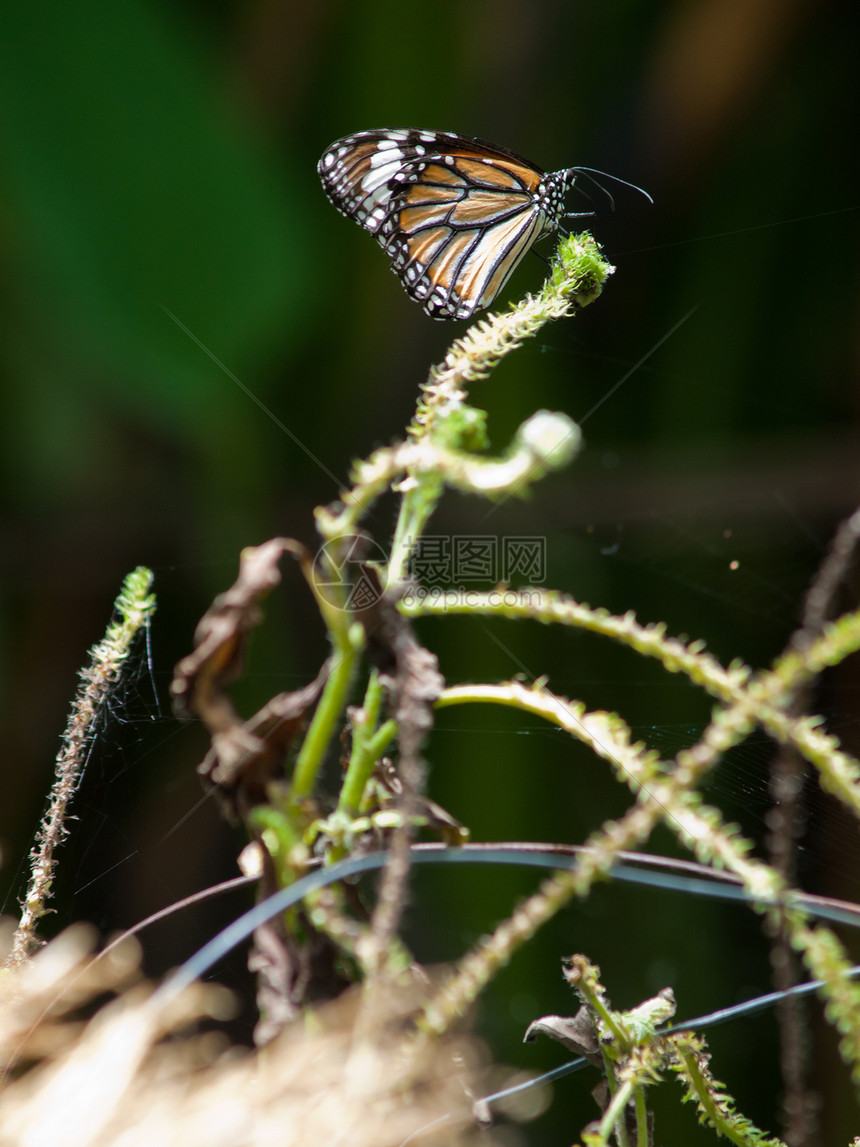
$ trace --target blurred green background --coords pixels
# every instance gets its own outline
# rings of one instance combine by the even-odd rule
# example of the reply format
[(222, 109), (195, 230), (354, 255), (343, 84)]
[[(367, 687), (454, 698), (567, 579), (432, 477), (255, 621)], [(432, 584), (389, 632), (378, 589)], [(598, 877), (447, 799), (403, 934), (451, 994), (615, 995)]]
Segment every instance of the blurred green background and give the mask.
[[(57, 926), (82, 916), (112, 930), (233, 872), (237, 840), (201, 795), (194, 770), (207, 744), (201, 730), (171, 718), (166, 685), (212, 595), (232, 583), (241, 547), (284, 533), (314, 545), (312, 507), (333, 500), (352, 460), (401, 435), (420, 383), (462, 325), (434, 323), (401, 291), (376, 243), (327, 204), (314, 173), (318, 155), (336, 136), (380, 125), (442, 128), (492, 139), (551, 169), (582, 163), (637, 182), (655, 197), (653, 209), (632, 193), (588, 222), (619, 270), (595, 307), (549, 329), (473, 390), (497, 450), (536, 408), (559, 409), (582, 421), (587, 449), (573, 467), (485, 518), (487, 505), (450, 493), (431, 529), (437, 534), (545, 535), (549, 586), (705, 641), (716, 656), (763, 665), (783, 648), (836, 523), (860, 501), (860, 221), (856, 4), (802, 0), (379, 2), (111, 3), (46, 1), (0, 14), (0, 377), (2, 381), (2, 841), (7, 912), (13, 908), (79, 667), (103, 630), (123, 575), (139, 562), (154, 568), (159, 605), (150, 648), (110, 715), (87, 771), (60, 877)], [(654, 892), (608, 887), (562, 914), (499, 978), (478, 1013), (497, 1060), (530, 1069), (561, 1063), (561, 1048), (519, 1043), (531, 1018), (571, 1008), (557, 959), (581, 950), (601, 965), (614, 1005), (628, 1008), (670, 982), (684, 1018), (770, 989), (767, 946), (750, 914)], [(484, 839), (581, 839), (627, 804), (602, 764), (552, 730), (493, 708), (442, 712), (428, 749), (431, 794)], [(449, 682), (547, 674), (554, 690), (620, 713), (667, 758), (697, 738), (711, 707), (694, 689), (623, 651), (578, 633), (453, 619), (420, 626)], [(449, 870), (416, 874), (408, 933), (420, 960), (453, 960), (537, 884), (533, 874)], [(285, 591), (270, 601), (239, 696), (246, 712), (315, 675), (326, 645), (295, 572), (287, 571)], [(754, 1120), (776, 1132), (780, 1089), (772, 1014), (714, 1031), (714, 1069)], [(801, 877), (811, 889), (857, 898), (857, 829), (810, 784)], [(771, 744), (757, 735), (721, 766), (706, 795), (763, 840)], [(815, 1004), (811, 1009), (813, 1080), (822, 1098), (820, 1143), (840, 1143), (856, 1131), (856, 1105)], [(153, 973), (182, 960), (243, 904), (240, 898), (180, 916), (148, 934), (147, 959)], [(557, 1085), (553, 1107), (536, 1122), (507, 1132), (510, 1143), (568, 1143), (595, 1111), (584, 1075)], [(825, 683), (817, 703), (847, 747), (858, 752), (857, 667), (849, 663)], [(664, 1098), (658, 1102), (658, 1140), (712, 1142)], [(527, 257), (505, 297), (537, 287), (544, 268)], [(383, 544), (395, 507), (384, 504), (372, 527)], [(856, 605), (856, 581), (840, 604)]]

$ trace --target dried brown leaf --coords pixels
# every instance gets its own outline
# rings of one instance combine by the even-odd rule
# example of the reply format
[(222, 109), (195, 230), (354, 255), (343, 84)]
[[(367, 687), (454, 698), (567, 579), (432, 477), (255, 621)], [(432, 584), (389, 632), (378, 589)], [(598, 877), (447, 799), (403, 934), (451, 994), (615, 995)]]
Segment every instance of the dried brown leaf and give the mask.
[(287, 552), (298, 560), (306, 577), (310, 577), (311, 559), (307, 549), (292, 539), (275, 538), (257, 547), (248, 547), (242, 551), (238, 579), (227, 591), (217, 596), (195, 630), (195, 649), (177, 664), (171, 688), (175, 712), (180, 716), (200, 718), (212, 734), (212, 746), (199, 769), (205, 780), (217, 789), (229, 814), (244, 819), (253, 807), (266, 801), (266, 785), (283, 777), (284, 763), (291, 744), (303, 725), (305, 716), (318, 697), (329, 671), (326, 661), (316, 679), (296, 692), (278, 694), (248, 720), (242, 720), (225, 688), (242, 673), (248, 633), (262, 621), (261, 601), (281, 580), (279, 561)]

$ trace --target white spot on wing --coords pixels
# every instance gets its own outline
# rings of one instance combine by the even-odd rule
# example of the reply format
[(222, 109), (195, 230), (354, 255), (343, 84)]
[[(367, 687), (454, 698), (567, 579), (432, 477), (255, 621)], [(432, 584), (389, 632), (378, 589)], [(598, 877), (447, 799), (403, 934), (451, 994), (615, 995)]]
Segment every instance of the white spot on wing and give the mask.
[[(387, 148), (380, 144), (378, 150), (370, 159), (370, 168), (378, 168), (397, 163), (398, 167), (403, 162), (404, 158), (403, 152), (399, 144), (394, 141), (383, 141), (387, 143)], [(396, 151), (395, 155), (387, 154), (392, 150)]]
[(388, 199), (390, 195), (386, 186), (389, 181), (395, 176), (400, 166), (399, 159), (374, 168), (365, 175), (361, 182), (362, 191), (373, 198), (374, 205)]

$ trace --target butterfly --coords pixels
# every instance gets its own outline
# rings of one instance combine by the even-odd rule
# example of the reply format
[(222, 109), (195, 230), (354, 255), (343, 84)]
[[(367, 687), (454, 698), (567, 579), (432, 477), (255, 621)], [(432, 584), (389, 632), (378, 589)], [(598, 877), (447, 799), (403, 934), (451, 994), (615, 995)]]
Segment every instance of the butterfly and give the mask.
[(574, 186), (577, 176), (593, 169), (578, 167), (547, 173), (518, 154), (485, 141), (452, 133), (407, 129), (374, 129), (344, 136), (325, 149), (317, 168), (325, 193), (336, 208), (375, 236), (391, 260), (391, 267), (410, 297), (421, 303), (426, 313), (436, 319), (464, 319), (491, 305), (526, 252), (542, 237), (557, 232), (565, 215), (565, 195)]

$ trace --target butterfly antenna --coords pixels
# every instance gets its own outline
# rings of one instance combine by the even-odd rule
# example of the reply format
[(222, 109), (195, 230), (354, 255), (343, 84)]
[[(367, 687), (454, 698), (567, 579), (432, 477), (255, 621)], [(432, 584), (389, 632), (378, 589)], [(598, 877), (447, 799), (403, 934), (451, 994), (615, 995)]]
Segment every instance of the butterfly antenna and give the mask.
[(595, 176), (612, 181), (639, 192), (653, 205), (653, 197), (641, 187), (619, 177), (589, 167), (577, 166), (571, 170), (582, 173), (590, 182), (606, 195), (610, 203), (611, 209), (615, 210), (615, 200), (611, 193)]

